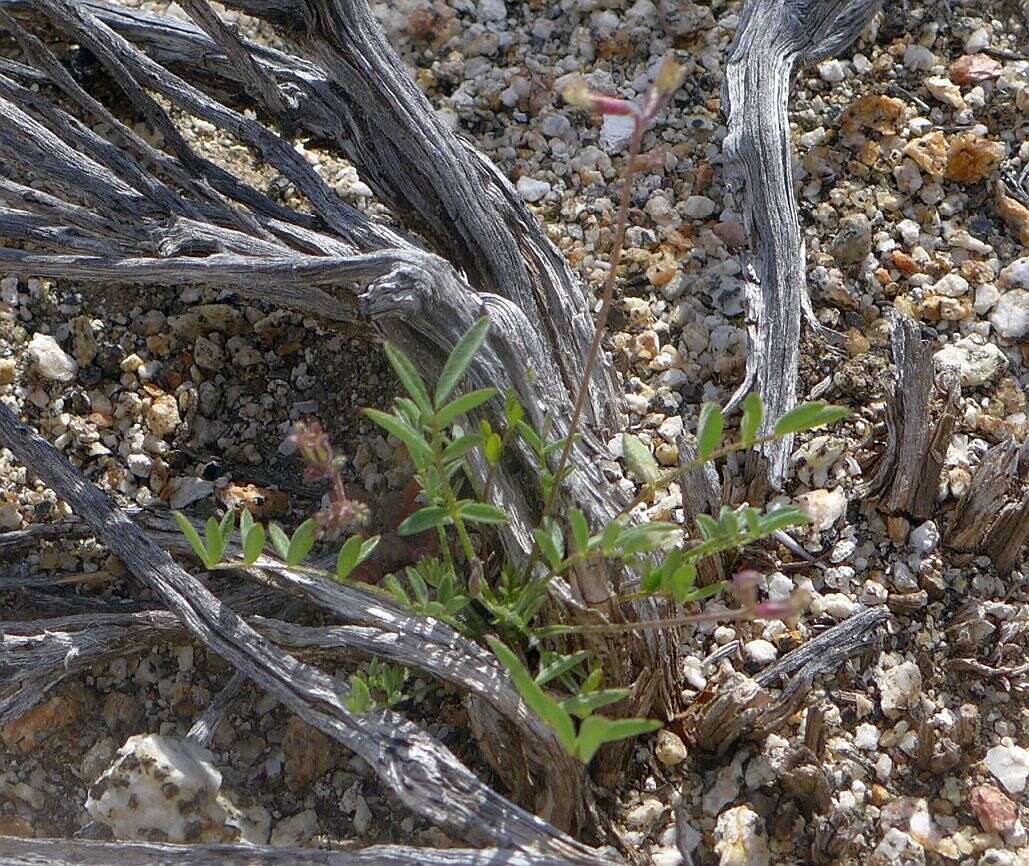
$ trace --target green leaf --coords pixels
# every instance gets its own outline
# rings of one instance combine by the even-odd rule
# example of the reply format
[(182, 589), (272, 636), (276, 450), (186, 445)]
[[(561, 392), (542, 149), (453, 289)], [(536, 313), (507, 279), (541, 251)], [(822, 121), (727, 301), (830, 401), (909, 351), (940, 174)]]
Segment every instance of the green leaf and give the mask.
[(513, 390), (509, 390), (505, 396), (505, 420), (509, 426), (516, 426), (524, 418), (524, 410), (518, 401), (516, 395)]
[(497, 525), (503, 525), (508, 523), (509, 518), (502, 510), (486, 503), (468, 501), (461, 504), (460, 513), (462, 518), (478, 523)]
[(478, 434), (465, 434), (451, 442), (446, 448), (443, 453), (443, 459), (445, 463), (460, 459), (469, 453), (482, 443), (482, 437)]
[(541, 551), (553, 570), (558, 572), (562, 563), (564, 552), (563, 534), (559, 525), (551, 518), (546, 518), (542, 527), (533, 531), (533, 535)]
[(696, 517), (696, 522), (700, 531), (702, 538), (706, 540), (716, 537), (719, 531), (718, 523), (710, 516), (705, 514), (698, 514)]
[(412, 607), (412, 602), (406, 591), (398, 579), (394, 574), (388, 574), (384, 579), (383, 584), (390, 592), (404, 607), (408, 608)]
[(792, 527), (805, 525), (811, 522), (811, 518), (796, 506), (783, 506), (770, 511), (761, 519), (761, 530), (763, 534), (769, 535), (776, 531)]
[(640, 592), (647, 594), (651, 594), (657, 591), (661, 587), (663, 580), (662, 570), (659, 568), (653, 568), (647, 570), (641, 579), (640, 584)]
[(621, 532), (610, 547), (604, 552), (620, 550), (623, 556), (633, 556), (639, 553), (655, 550), (667, 544), (671, 535), (680, 531), (680, 527), (673, 523), (656, 521), (649, 523), (630, 527)]
[(222, 552), (223, 554), (229, 543), (235, 527), (235, 512), (229, 509), (223, 517), (219, 527), (222, 543)]
[(646, 484), (652, 484), (660, 478), (660, 469), (650, 450), (638, 437), (626, 432), (622, 437), (622, 450), (626, 465), (639, 481)]
[(850, 412), (846, 408), (829, 404), (824, 401), (812, 401), (798, 405), (778, 419), (774, 428), (775, 436), (783, 436), (817, 428), (836, 422), (848, 416)]
[(764, 407), (760, 395), (752, 391), (743, 402), (743, 414), (740, 426), (740, 435), (742, 443), (748, 446), (756, 440), (764, 415)]
[(484, 454), (488, 463), (495, 466), (499, 461), (502, 455), (503, 447), (503, 439), (493, 431), (485, 441), (484, 446)]
[(600, 545), (606, 556), (613, 548), (618, 538), (621, 534), (624, 528), (623, 524), (619, 519), (615, 519), (605, 527), (601, 536)]
[(542, 686), (551, 681), (564, 675), (590, 657), (590, 652), (586, 650), (581, 650), (571, 654), (561, 656), (541, 670), (535, 679), (536, 683)]
[(695, 589), (688, 594), (682, 603), (689, 602), (695, 602), (703, 600), (718, 594), (724, 590), (727, 585), (727, 581), (719, 581), (719, 582)]
[(178, 511), (174, 511), (173, 515), (181, 531), (188, 541), (199, 559), (207, 566), (208, 564), (208, 554), (200, 535), (192, 524), (184, 514)]
[(427, 418), (432, 414), (432, 405), (424, 382), (411, 361), (393, 344), (386, 342), (383, 347), (387, 358), (407, 392)]
[(461, 379), (462, 379), (485, 338), (490, 326), (490, 319), (486, 315), (476, 321), (468, 331), (460, 339), (450, 354), (439, 377), (435, 393), (435, 406), (439, 406), (445, 401)]
[(289, 538), (278, 524), (273, 522), (269, 524), (269, 534), (273, 545), (276, 551), (283, 560), (287, 560), (289, 548)]
[(367, 539), (362, 543), (360, 555), (358, 560), (358, 564), (361, 564), (371, 556), (377, 548), (381, 539), (381, 535), (376, 535)]
[(266, 537), (264, 528), (259, 524), (252, 524), (247, 531), (243, 542), (244, 564), (248, 566), (252, 565), (259, 557), (264, 549)]
[(724, 420), (721, 410), (717, 404), (709, 402), (703, 405), (699, 416), (697, 434), (697, 442), (698, 458), (705, 461), (719, 447), (724, 427)]
[(254, 524), (254, 520), (250, 510), (245, 509), (241, 512), (239, 524), (239, 530), (241, 539), (245, 539), (251, 528)]
[(287, 550), (287, 565), (293, 566), (298, 565), (307, 557), (313, 547), (317, 537), (318, 524), (312, 517), (302, 523), (293, 534)]
[(480, 406), (495, 396), (498, 392), (496, 388), (483, 388), (463, 395), (455, 399), (436, 412), (436, 422), (440, 428), (446, 428), (456, 418)]
[(350, 678), (350, 691), (345, 700), (347, 709), (353, 714), (358, 715), (366, 713), (371, 710), (374, 705), (368, 686), (363, 677), (355, 675)]
[(398, 528), (398, 534), (402, 536), (418, 534), (442, 525), (448, 525), (452, 522), (445, 509), (440, 506), (427, 506), (414, 513), (402, 522)]
[(205, 528), (205, 537), (208, 559), (206, 564), (209, 568), (221, 562), (224, 552), (224, 545), (222, 540), (219, 521), (213, 516), (208, 519)]
[(568, 513), (568, 517), (576, 552), (582, 553), (588, 550), (590, 537), (587, 523), (582, 511), (574, 507), (569, 509)]
[(666, 589), (677, 604), (683, 604), (686, 600), (696, 581), (697, 573), (695, 565), (688, 563), (674, 570), (666, 582)]
[(581, 719), (585, 719), (597, 709), (624, 700), (631, 694), (631, 690), (623, 688), (615, 688), (584, 693), (565, 699), (561, 702), (561, 707), (567, 712)]
[(588, 763), (603, 744), (641, 735), (660, 729), (662, 725), (660, 721), (641, 719), (610, 719), (600, 716), (591, 716), (582, 722), (577, 740), (576, 755), (584, 763)]
[(532, 710), (555, 731), (559, 739), (570, 754), (574, 752), (576, 739), (572, 718), (560, 706), (557, 702), (543, 691), (513, 651), (495, 637), (487, 635), (487, 640), (493, 652), (507, 669), (518, 691)]
[(599, 664), (592, 669), (580, 688), (580, 694), (585, 694), (593, 692), (597, 690), (601, 684), (603, 679), (603, 672), (602, 668)]
[(517, 423), (517, 429), (522, 438), (526, 441), (538, 456), (542, 453), (543, 449), (542, 439), (530, 425), (523, 421)]
[(336, 569), (336, 577), (339, 582), (344, 582), (359, 562), (362, 546), (362, 539), (356, 535), (350, 537), (341, 547), (337, 558)]
[(416, 465), (427, 463), (433, 460), (433, 455), (431, 447), (421, 434), (402, 419), (384, 412), (372, 409), (365, 409), (364, 414), (376, 423), (398, 438), (407, 448), (412, 459)]

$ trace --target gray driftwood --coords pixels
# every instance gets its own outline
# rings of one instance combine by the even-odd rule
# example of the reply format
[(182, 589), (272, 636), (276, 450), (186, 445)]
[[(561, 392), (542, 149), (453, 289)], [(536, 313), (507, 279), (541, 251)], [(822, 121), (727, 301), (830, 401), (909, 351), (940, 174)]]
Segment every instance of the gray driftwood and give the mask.
[[(873, 646), (880, 636), (880, 629), (891, 617), (885, 608), (870, 608), (829, 629), (786, 655), (752, 678), (737, 672), (717, 687), (713, 697), (691, 709), (687, 719), (688, 729), (697, 745), (716, 754), (723, 754), (741, 738), (760, 738), (777, 729), (801, 707), (816, 678), (837, 669), (849, 658)], [(770, 690), (778, 685), (781, 679), (786, 684), (775, 696)]]
[(990, 557), (1001, 574), (1009, 574), (1021, 561), (1021, 553), (1029, 537), (1029, 444), (1007, 440), (990, 449), (983, 457), (973, 476), (968, 489), (959, 502), (945, 537), (947, 545), (958, 550), (980, 552)]
[[(886, 418), (888, 439), (868, 487), (868, 492), (879, 499), (880, 507), (888, 512), (908, 514), (921, 522), (934, 514), (943, 466), (959, 415), (960, 386), (957, 376), (946, 370), (937, 382), (930, 344), (921, 340), (918, 323), (903, 314), (893, 313), (891, 324), (891, 342), (895, 379), (888, 387)], [(941, 401), (942, 407), (933, 412)]]
[[(756, 388), (763, 398), (769, 424), (796, 403), (802, 311), (818, 334), (830, 336), (814, 318), (806, 292), (805, 254), (794, 190), (788, 110), (790, 79), (797, 68), (829, 58), (854, 43), (881, 5), (881, 0), (752, 0), (743, 4), (741, 19), (725, 68), (722, 107), (728, 119), (728, 134), (723, 143), (728, 187), (740, 194), (741, 208), (752, 246), (744, 261), (750, 342), (745, 379), (733, 399), (734, 404)], [(773, 486), (780, 487), (786, 472), (793, 438), (789, 437), (768, 444), (750, 456), (749, 471), (756, 479), (767, 475)]]
[(7, 407), (0, 404), (0, 443), (84, 518), (96, 534), (156, 595), (199, 641), (311, 724), (359, 754), (410, 809), (466, 838), (533, 853), (543, 851), (570, 862), (597, 863), (603, 860), (595, 852), (565, 835), (546, 822), (513, 805), (479, 781), (456, 757), (421, 728), (387, 710), (357, 716), (346, 708), (347, 685), (284, 652), (259, 633), (185, 571), (120, 509), (38, 434), (19, 423)]
[(115, 843), (57, 839), (24, 839), (0, 836), (0, 862), (5, 866), (150, 866), (567, 866), (568, 861), (557, 856), (529, 853), (508, 849), (452, 849), (442, 850), (395, 846), (375, 846), (356, 852), (325, 851), (308, 848), (274, 848), (238, 845), (181, 845), (119, 842)]

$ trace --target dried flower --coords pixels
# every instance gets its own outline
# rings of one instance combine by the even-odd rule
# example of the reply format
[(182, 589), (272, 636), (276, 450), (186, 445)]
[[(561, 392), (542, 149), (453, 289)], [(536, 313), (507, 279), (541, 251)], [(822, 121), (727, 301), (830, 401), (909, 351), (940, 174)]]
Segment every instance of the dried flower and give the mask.
[(309, 483), (326, 480), (331, 482), (327, 506), (315, 516), (321, 535), (335, 535), (345, 529), (366, 523), (370, 516), (368, 505), (348, 497), (343, 483), (341, 469), (346, 460), (340, 455), (335, 454), (328, 436), (318, 421), (297, 424), (290, 438), (307, 464), (304, 475), (305, 481)]
[(592, 89), (583, 78), (577, 78), (563, 90), (562, 94), (565, 101), (572, 105), (598, 114), (628, 116), (638, 117), (639, 113), (637, 108), (631, 103), (616, 97), (603, 94)]

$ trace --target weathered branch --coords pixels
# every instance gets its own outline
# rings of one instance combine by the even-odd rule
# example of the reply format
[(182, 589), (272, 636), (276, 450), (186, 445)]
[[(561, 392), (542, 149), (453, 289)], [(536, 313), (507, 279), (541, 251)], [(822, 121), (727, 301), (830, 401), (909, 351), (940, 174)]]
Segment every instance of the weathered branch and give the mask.
[[(723, 143), (728, 188), (742, 195), (743, 218), (751, 237), (751, 253), (745, 263), (750, 344), (745, 381), (732, 400), (734, 405), (756, 386), (766, 405), (766, 433), (772, 422), (796, 403), (801, 313), (811, 307), (806, 299), (805, 257), (793, 184), (788, 106), (789, 86), (794, 69), (835, 54), (854, 42), (881, 5), (881, 0), (747, 0), (725, 70), (722, 107), (728, 119), (728, 133)], [(767, 474), (774, 487), (781, 487), (792, 445), (792, 436), (771, 442), (750, 456), (747, 469), (752, 476)]]
[(124, 866), (263, 866), (568, 866), (570, 861), (558, 856), (522, 852), (510, 849), (432, 849), (397, 846), (373, 846), (357, 852), (326, 851), (309, 848), (275, 848), (245, 845), (181, 845), (119, 842), (115, 843), (57, 839), (23, 839), (0, 836), (0, 861), (9, 866)]
[(990, 557), (1001, 574), (1008, 574), (1019, 564), (1021, 551), (1029, 539), (1029, 442), (1020, 444), (1012, 440), (1006, 440), (987, 451), (973, 475), (967, 490), (959, 502), (945, 538), (947, 545), (957, 550), (981, 552)]
[(194, 636), (308, 722), (359, 754), (410, 809), (467, 837), (531, 852), (542, 850), (575, 862), (596, 863), (602, 859), (594, 852), (505, 800), (480, 782), (451, 753), (419, 727), (387, 710), (356, 716), (345, 707), (346, 686), (321, 671), (298, 661), (271, 644), (173, 561), (100, 491), (40, 436), (19, 423), (7, 407), (0, 404), (0, 442), (73, 508), (135, 575), (146, 582), (165, 605), (185, 624)]
[[(870, 494), (879, 498), (881, 507), (886, 511), (906, 513), (918, 520), (928, 519), (934, 512), (943, 466), (959, 414), (960, 384), (956, 376), (945, 374), (946, 385), (937, 383), (931, 348), (921, 340), (917, 322), (901, 314), (893, 314), (891, 325), (891, 343), (896, 380), (890, 384), (886, 416), (888, 431), (888, 440), (868, 488)], [(937, 392), (942, 392), (945, 405), (934, 420), (933, 406)]]

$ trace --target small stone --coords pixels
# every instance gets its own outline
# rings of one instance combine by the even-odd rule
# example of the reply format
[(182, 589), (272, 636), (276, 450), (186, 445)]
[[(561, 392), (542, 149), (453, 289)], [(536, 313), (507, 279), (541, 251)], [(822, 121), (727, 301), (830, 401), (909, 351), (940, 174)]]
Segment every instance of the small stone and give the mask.
[(984, 830), (1001, 834), (1006, 834), (1015, 830), (1018, 820), (1018, 807), (1002, 791), (991, 785), (980, 785), (971, 789), (968, 796), (968, 802), (971, 809), (975, 814)]
[(664, 810), (664, 805), (658, 800), (654, 798), (648, 798), (630, 810), (626, 816), (625, 821), (627, 827), (635, 829), (649, 828), (660, 816)]
[(1000, 298), (1000, 293), (996, 285), (988, 282), (977, 287), (975, 296), (974, 307), (974, 311), (979, 315), (984, 315), (992, 309)]
[(516, 186), (518, 192), (524, 200), (530, 203), (535, 203), (543, 199), (551, 190), (551, 184), (545, 181), (535, 179), (527, 175), (524, 175), (518, 179)]
[(75, 360), (60, 347), (52, 336), (40, 333), (35, 333), (27, 347), (28, 356), (34, 365), (36, 372), (45, 379), (65, 383), (73, 381), (77, 374), (78, 366)]
[(716, 843), (715, 849), (719, 856), (719, 866), (768, 866), (770, 857), (760, 817), (750, 807), (743, 805), (726, 810), (717, 819), (715, 830)]
[(672, 731), (667, 729), (662, 729), (657, 733), (655, 748), (655, 754), (659, 761), (666, 766), (675, 766), (681, 763), (687, 758), (688, 754), (686, 747), (681, 738)]
[(878, 729), (875, 725), (868, 723), (862, 723), (855, 729), (854, 743), (857, 748), (866, 751), (876, 751), (878, 747), (880, 737), (880, 733)]
[(294, 716), (287, 725), (282, 745), (285, 757), (284, 776), (287, 785), (292, 792), (305, 792), (314, 781), (329, 771), (336, 764), (336, 756), (332, 747), (332, 743), (326, 735)]
[(270, 845), (274, 847), (291, 847), (300, 845), (313, 837), (317, 831), (317, 813), (312, 809), (306, 809), (278, 822), (272, 832), (270, 841)]
[(964, 109), (966, 104), (958, 86), (948, 78), (942, 77), (930, 77), (925, 79), (924, 84), (927, 91), (935, 98), (946, 105), (956, 109)]
[(146, 413), (147, 423), (151, 432), (156, 436), (163, 438), (174, 433), (181, 423), (177, 402), (174, 396), (166, 394), (154, 399)]
[(976, 183), (991, 175), (1005, 157), (1005, 148), (1002, 143), (979, 138), (970, 132), (956, 137), (951, 143), (947, 154), (946, 179), (960, 183)]
[(1002, 350), (994, 344), (986, 341), (979, 334), (970, 335), (946, 346), (934, 354), (934, 359), (937, 369), (952, 367), (958, 370), (962, 387), (975, 387), (990, 383), (997, 379), (1007, 370), (1008, 361)]
[(1001, 295), (989, 317), (990, 323), (1001, 336), (1009, 339), (1020, 340), (1029, 332), (1029, 291), (1022, 289), (1014, 289), (1006, 292)]
[(174, 493), (171, 498), (170, 505), (172, 509), (180, 510), (195, 502), (206, 498), (212, 494), (214, 489), (214, 482), (190, 476), (177, 479)]
[(839, 230), (829, 249), (830, 254), (841, 264), (856, 264), (864, 261), (871, 252), (872, 244), (872, 236), (871, 225), (867, 217), (863, 214), (851, 214), (840, 220)]
[(926, 862), (924, 848), (907, 833), (895, 827), (887, 830), (872, 856), (872, 862), (877, 866), (922, 866)]
[(937, 547), (940, 541), (940, 532), (935, 522), (929, 520), (920, 525), (911, 533), (910, 540), (911, 545), (915, 553), (919, 556), (923, 556), (929, 553)]
[(922, 683), (922, 674), (916, 663), (910, 661), (882, 671), (875, 676), (880, 690), (880, 705), (887, 718), (896, 719), (902, 715), (901, 711), (911, 706), (921, 693)]
[(904, 66), (908, 69), (915, 71), (928, 72), (936, 65), (937, 60), (933, 52), (924, 46), (916, 43), (910, 43), (905, 48), (903, 59)]
[(72, 354), (78, 364), (84, 367), (92, 363), (98, 351), (98, 344), (94, 334), (91, 320), (86, 316), (76, 316), (69, 323), (72, 336)]
[(951, 78), (956, 84), (965, 87), (998, 77), (1003, 68), (1002, 64), (985, 54), (966, 54), (954, 61), (950, 66)]
[(838, 83), (843, 81), (846, 77), (846, 68), (843, 63), (835, 59), (831, 59), (818, 64), (817, 69), (821, 79), (829, 83)]
[(12, 358), (0, 358), (0, 385), (12, 384), (16, 378), (16, 361)]
[(772, 643), (766, 640), (760, 639), (756, 639), (746, 643), (744, 647), (744, 652), (749, 659), (756, 664), (763, 666), (771, 664), (778, 656), (778, 651)]
[(943, 277), (931, 287), (931, 291), (936, 294), (952, 298), (957, 298), (967, 293), (969, 289), (969, 282), (957, 273), (949, 273)]
[(707, 196), (699, 195), (692, 195), (687, 198), (685, 205), (685, 212), (688, 217), (699, 219), (703, 219), (711, 216), (715, 211), (717, 206), (715, 202)]
[(1014, 198), (1007, 195), (1007, 188), (1003, 182), (998, 181), (996, 185), (996, 195), (995, 199), (998, 211), (1015, 238), (1022, 246), (1029, 247), (1029, 208)]
[(217, 371), (222, 368), (224, 354), (222, 348), (211, 340), (205, 337), (198, 337), (195, 342), (193, 351), (194, 359), (198, 367), (212, 371)]
[(1029, 289), (1029, 257), (1022, 257), (1013, 261), (1001, 271), (998, 280), (998, 286), (1002, 289)]
[(50, 737), (57, 736), (62, 729), (74, 726), (82, 715), (85, 703), (85, 695), (75, 695), (62, 692), (56, 694), (0, 727), (0, 737), (8, 750), (13, 754), (26, 755), (30, 754), (43, 745)]
[(815, 530), (820, 532), (829, 528), (839, 520), (847, 510), (847, 499), (842, 489), (836, 488), (832, 490), (818, 489), (807, 492), (796, 497), (797, 503), (811, 520)]
[(635, 121), (631, 116), (609, 114), (604, 116), (600, 133), (599, 142), (602, 149), (609, 153), (620, 153), (626, 149), (633, 135)]
[(1016, 794), (1022, 792), (1026, 789), (1027, 777), (1029, 777), (1029, 750), (1009, 742), (993, 747), (987, 751), (984, 763), (989, 771), (1004, 787), (1010, 793)]

